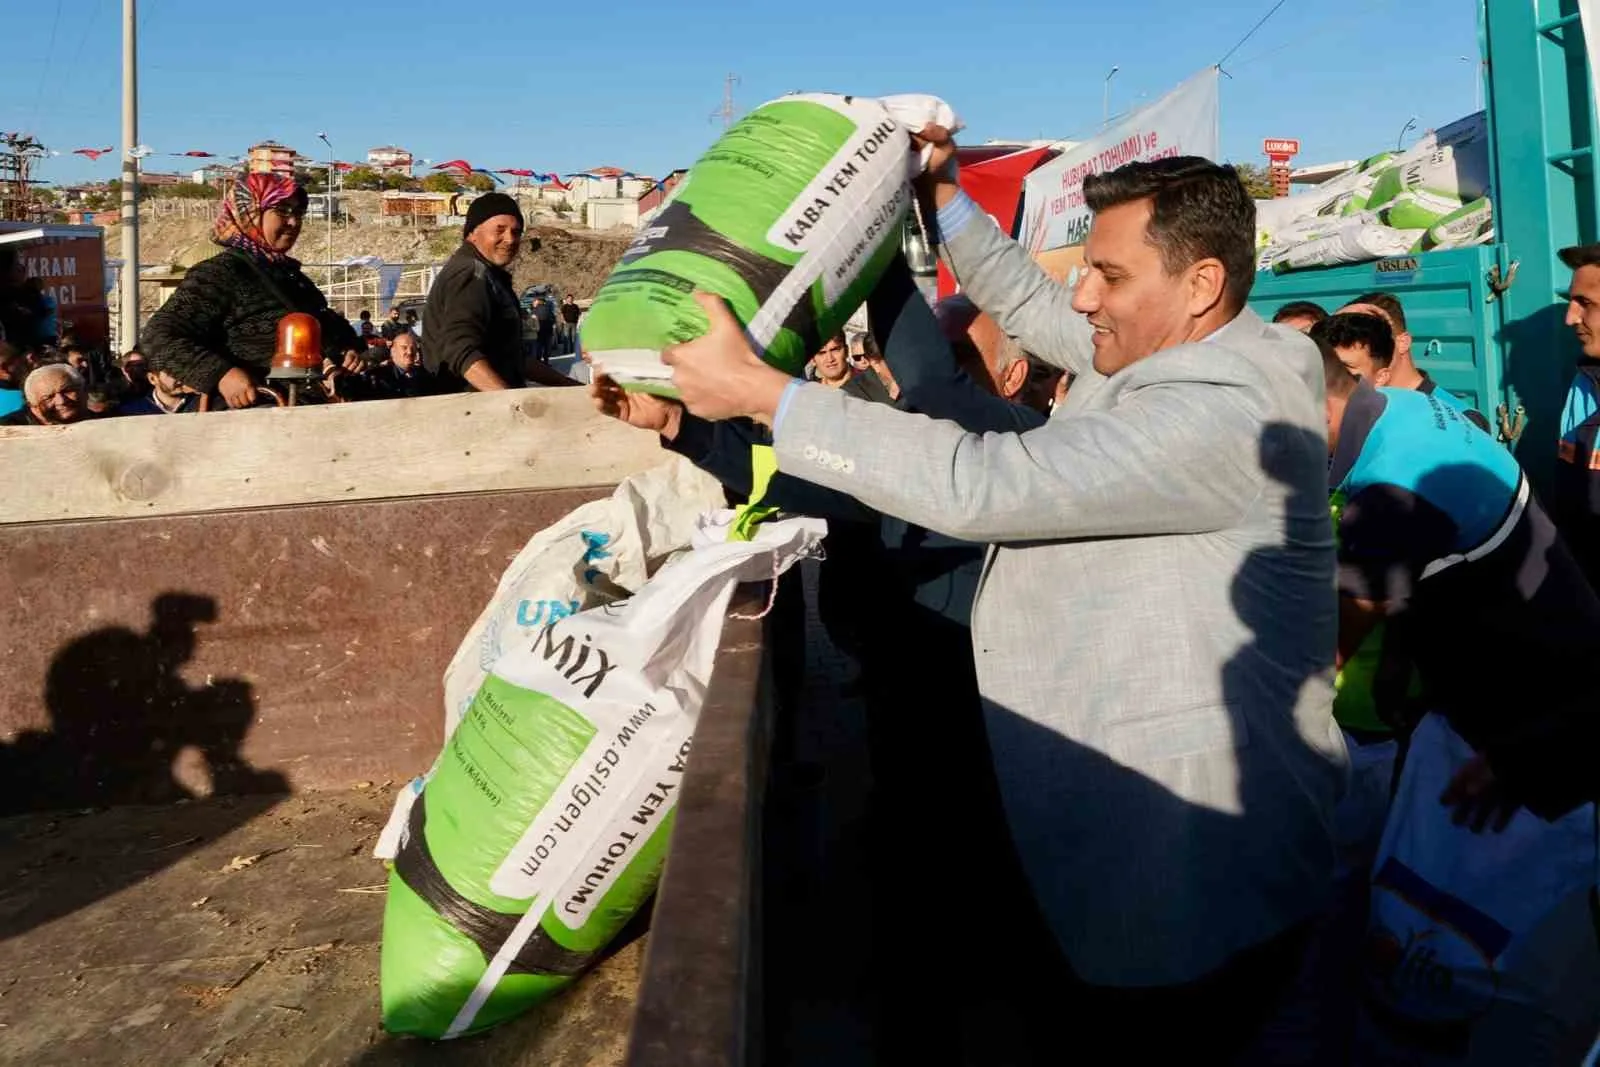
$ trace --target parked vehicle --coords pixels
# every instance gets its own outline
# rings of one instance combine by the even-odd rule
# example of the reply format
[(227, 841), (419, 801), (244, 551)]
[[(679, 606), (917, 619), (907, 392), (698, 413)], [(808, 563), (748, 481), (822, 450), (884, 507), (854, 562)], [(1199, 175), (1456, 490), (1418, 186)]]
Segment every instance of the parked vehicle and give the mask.
[(1595, 179), (1595, 98), (1580, 15), (1565, 0), (1525, 0), (1521, 3), (1478, 2), (1496, 232), (1495, 244), (1401, 256), (1351, 266), (1260, 275), (1252, 293), (1251, 305), (1266, 317), (1291, 300), (1312, 300), (1331, 310), (1368, 291), (1387, 290), (1403, 301), (1419, 367), (1484, 414), (1503, 441), (1512, 446), (1536, 485), (1547, 483), (1554, 466), (1559, 415), (1578, 352), (1564, 320), (1563, 289), (1571, 274), (1556, 258), (1559, 248), (1600, 240), (1600, 202)]

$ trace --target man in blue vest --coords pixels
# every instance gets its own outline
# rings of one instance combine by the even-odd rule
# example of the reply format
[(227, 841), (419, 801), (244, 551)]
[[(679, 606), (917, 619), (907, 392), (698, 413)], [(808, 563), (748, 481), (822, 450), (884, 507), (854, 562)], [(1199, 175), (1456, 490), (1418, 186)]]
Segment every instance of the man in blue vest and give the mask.
[[(1493, 817), (1503, 821), (1520, 804), (1544, 819), (1555, 818), (1600, 795), (1600, 767), (1593, 758), (1600, 731), (1590, 665), (1600, 661), (1600, 602), (1537, 500), (1515, 458), (1436, 394), (1375, 386), (1350, 374), (1344, 363), (1325, 354), (1332, 494), (1337, 520), (1340, 602), (1339, 661), (1349, 660), (1376, 626), (1385, 623), (1421, 676), (1424, 706), (1441, 713), (1480, 755), (1459, 772), (1446, 798), (1459, 805), (1458, 817), (1482, 829)], [(1403, 674), (1400, 687), (1374, 689), (1378, 710), (1398, 726), (1407, 726)]]

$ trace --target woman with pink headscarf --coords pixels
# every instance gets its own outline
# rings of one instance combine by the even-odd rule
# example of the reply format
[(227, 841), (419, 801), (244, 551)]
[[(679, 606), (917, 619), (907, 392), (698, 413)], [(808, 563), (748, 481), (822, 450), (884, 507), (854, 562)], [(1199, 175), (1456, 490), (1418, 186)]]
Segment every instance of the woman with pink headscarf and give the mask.
[(301, 233), (308, 200), (305, 190), (286, 175), (251, 173), (233, 180), (223, 198), (213, 227), (212, 240), (223, 248), (218, 254), (192, 267), (170, 299), (148, 320), (140, 339), (153, 371), (165, 371), (186, 389), (203, 394), (217, 393), (229, 408), (254, 406), (275, 353), (277, 322), (289, 312), (307, 312), (321, 320), (324, 355), (336, 364), (354, 365), (365, 346), (345, 319), (330, 310), (323, 294), (289, 254)]

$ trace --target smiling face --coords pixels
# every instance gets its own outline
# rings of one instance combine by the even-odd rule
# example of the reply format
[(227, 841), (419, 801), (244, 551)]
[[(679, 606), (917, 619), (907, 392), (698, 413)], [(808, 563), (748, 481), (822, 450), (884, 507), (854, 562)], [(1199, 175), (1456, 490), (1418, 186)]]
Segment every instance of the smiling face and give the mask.
[(275, 252), (286, 254), (292, 250), (301, 232), (305, 212), (304, 207), (295, 201), (283, 201), (263, 213), (261, 229), (265, 244)]
[(1094, 370), (1107, 376), (1157, 352), (1187, 342), (1195, 323), (1196, 273), (1202, 266), (1221, 267), (1214, 259), (1200, 262), (1175, 275), (1168, 273), (1159, 249), (1147, 238), (1153, 203), (1145, 198), (1111, 206), (1095, 215), (1085, 247), (1085, 268), (1073, 295), (1073, 308), (1086, 316), (1094, 331)]
[(523, 229), (522, 224), (512, 215), (497, 215), (481, 223), (472, 230), (467, 239), (486, 260), (500, 267), (509, 267), (517, 256)]
[(38, 387), (33, 390), (29, 405), (38, 421), (48, 424), (63, 424), (75, 422), (81, 419), (85, 413), (84, 392), (80, 379), (73, 375), (51, 375)]
[(1574, 273), (1570, 287), (1565, 323), (1574, 330), (1585, 357), (1600, 358), (1600, 266), (1587, 266), (1578, 267)]

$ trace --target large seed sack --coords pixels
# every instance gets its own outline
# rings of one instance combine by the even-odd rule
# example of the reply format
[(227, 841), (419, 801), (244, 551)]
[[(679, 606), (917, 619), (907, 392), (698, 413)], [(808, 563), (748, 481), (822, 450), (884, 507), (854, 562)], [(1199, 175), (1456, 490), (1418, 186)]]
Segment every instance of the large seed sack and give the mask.
[[(1428, 133), (1403, 153), (1380, 153), (1304, 193), (1274, 202), (1270, 213), (1258, 209), (1257, 237), (1258, 269), (1280, 269), (1361, 261), (1361, 243), (1392, 249), (1394, 240), (1373, 241), (1370, 231), (1357, 243), (1335, 237), (1359, 231), (1338, 225), (1339, 220), (1382, 227), (1393, 231), (1426, 230), (1447, 222), (1456, 223), (1463, 207), (1489, 194), (1490, 175), (1486, 116), (1480, 112)], [(1307, 254), (1297, 247), (1314, 241), (1319, 246)]]
[(1487, 196), (1466, 205), (1432, 225), (1410, 251), (1419, 252), (1470, 246), (1491, 240), (1495, 233), (1492, 202)]
[(1433, 206), (1454, 205), (1423, 225), (1432, 225), (1443, 215), (1488, 194), (1490, 185), (1490, 165), (1486, 127), (1474, 116), (1428, 136), (1389, 165), (1374, 184), (1366, 205), (1368, 209), (1384, 211), (1407, 195), (1424, 198)]
[(599, 292), (581, 327), (582, 346), (597, 369), (632, 387), (670, 393), (670, 372), (659, 361), (660, 350), (704, 334), (708, 321), (690, 295), (696, 288), (721, 295), (745, 328), (757, 352), (770, 364), (797, 376), (825, 337), (838, 330), (865, 299), (898, 248), (901, 225), (912, 201), (909, 181), (919, 164), (906, 129), (883, 100), (830, 94), (797, 94), (764, 104), (734, 124), (694, 166), (656, 218), (641, 230)]
[(1600, 959), (1589, 902), (1597, 871), (1596, 810), (1588, 804), (1550, 822), (1519, 809), (1503, 829), (1480, 833), (1452, 821), (1453, 809), (1438, 802), (1454, 778), (1477, 754), (1438, 713), (1429, 713), (1413, 730), (1372, 869), (1368, 915), (1359, 976), (1361, 1005), (1350, 1062), (1413, 1067), (1562, 1067), (1579, 1062), (1600, 1026)]
[(1342, 265), (1364, 262), (1379, 258), (1406, 253), (1425, 231), (1419, 229), (1399, 230), (1369, 223), (1356, 222), (1335, 234), (1292, 247), (1271, 266), (1278, 273), (1310, 267)]
[(703, 545), (666, 563), (633, 598), (558, 619), (497, 659), (411, 808), (389, 879), (381, 960), (382, 1022), (387, 1031), (438, 1038), (464, 1035), (491, 1027), (560, 991), (595, 960), (655, 889), (730, 596), (737, 582), (772, 577), (815, 546), (826, 527), (814, 519), (763, 525), (752, 541)]

